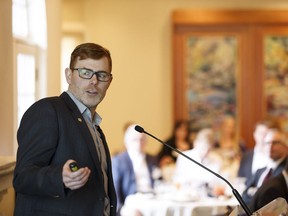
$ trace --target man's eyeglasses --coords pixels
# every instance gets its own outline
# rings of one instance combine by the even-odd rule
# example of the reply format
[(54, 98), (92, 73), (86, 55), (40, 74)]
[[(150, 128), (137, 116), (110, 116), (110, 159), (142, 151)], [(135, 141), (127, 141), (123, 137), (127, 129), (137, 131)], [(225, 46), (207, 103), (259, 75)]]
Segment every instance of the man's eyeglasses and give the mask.
[(104, 71), (94, 71), (89, 69), (83, 68), (71, 68), (71, 70), (76, 70), (78, 71), (79, 77), (83, 78), (84, 79), (91, 79), (93, 76), (95, 74), (98, 81), (105, 82), (107, 82), (111, 80), (112, 76), (112, 74)]

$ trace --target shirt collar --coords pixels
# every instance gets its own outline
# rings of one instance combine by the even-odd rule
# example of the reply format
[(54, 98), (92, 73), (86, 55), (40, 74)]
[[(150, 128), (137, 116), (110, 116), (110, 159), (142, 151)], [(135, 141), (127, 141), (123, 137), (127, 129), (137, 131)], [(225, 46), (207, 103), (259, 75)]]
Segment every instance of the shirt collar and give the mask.
[(102, 121), (102, 119), (100, 115), (96, 112), (95, 113), (94, 117), (95, 118), (91, 119), (91, 114), (89, 109), (73, 95), (73, 93), (68, 90), (66, 91), (67, 93), (74, 102), (78, 108), (80, 112), (83, 116), (85, 116), (95, 125), (99, 126)]
[(276, 161), (270, 160), (270, 163), (266, 166), (269, 168), (276, 169), (283, 160), (285, 160), (285, 157), (284, 157), (282, 158), (281, 158)]

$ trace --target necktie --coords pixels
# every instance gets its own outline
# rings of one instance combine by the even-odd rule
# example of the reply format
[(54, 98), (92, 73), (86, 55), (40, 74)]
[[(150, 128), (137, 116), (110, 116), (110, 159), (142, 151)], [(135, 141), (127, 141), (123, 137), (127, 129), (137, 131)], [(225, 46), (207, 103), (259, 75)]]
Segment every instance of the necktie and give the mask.
[(263, 182), (264, 184), (272, 175), (272, 170), (273, 172), (272, 168), (270, 168), (266, 176), (264, 177)]

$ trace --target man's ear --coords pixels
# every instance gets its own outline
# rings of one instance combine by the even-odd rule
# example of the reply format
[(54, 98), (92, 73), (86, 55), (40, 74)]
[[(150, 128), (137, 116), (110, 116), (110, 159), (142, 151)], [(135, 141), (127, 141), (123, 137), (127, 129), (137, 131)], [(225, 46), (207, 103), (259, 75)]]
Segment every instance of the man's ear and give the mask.
[(109, 88), (111, 83), (113, 79), (113, 78), (112, 76), (110, 82), (109, 80), (109, 84), (107, 88), (108, 89)]
[(71, 84), (72, 70), (70, 68), (66, 68), (65, 71), (66, 82), (69, 84)]

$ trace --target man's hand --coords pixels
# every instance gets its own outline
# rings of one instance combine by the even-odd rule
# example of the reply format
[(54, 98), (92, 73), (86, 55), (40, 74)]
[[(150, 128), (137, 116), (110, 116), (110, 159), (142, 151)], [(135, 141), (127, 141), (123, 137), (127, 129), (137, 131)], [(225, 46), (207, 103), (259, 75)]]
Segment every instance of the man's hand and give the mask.
[(69, 160), (64, 164), (62, 174), (63, 182), (66, 188), (73, 190), (80, 188), (86, 184), (90, 175), (91, 171), (88, 167), (79, 168), (77, 171), (73, 172), (70, 169), (69, 164), (72, 162), (76, 162), (73, 160)]

